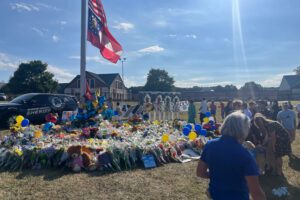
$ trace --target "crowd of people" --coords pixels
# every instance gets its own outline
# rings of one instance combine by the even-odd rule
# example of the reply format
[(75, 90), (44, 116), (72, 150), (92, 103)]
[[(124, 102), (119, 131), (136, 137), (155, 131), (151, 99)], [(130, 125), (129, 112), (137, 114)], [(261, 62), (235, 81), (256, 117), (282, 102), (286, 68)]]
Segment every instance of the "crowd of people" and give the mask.
[[(256, 101), (244, 102), (240, 100), (233, 101), (228, 101), (226, 106), (224, 102), (219, 102), (220, 113), (223, 120), (220, 132), (222, 136), (215, 140), (210, 141), (205, 147), (200, 160), (197, 170), (197, 175), (201, 177), (210, 179), (208, 194), (214, 199), (249, 199), (249, 191), (253, 199), (265, 199), (265, 195), (260, 186), (258, 176), (263, 174), (268, 175), (283, 176), (282, 165), (282, 156), (293, 156), (292, 151), (291, 144), (295, 139), (296, 127), (296, 114), (290, 102), (283, 102), (280, 106), (278, 102)], [(208, 110), (215, 119), (217, 108), (213, 100), (210, 104), (203, 98), (200, 107), (200, 122), (202, 122)], [(300, 113), (300, 104), (297, 108), (298, 113)]]

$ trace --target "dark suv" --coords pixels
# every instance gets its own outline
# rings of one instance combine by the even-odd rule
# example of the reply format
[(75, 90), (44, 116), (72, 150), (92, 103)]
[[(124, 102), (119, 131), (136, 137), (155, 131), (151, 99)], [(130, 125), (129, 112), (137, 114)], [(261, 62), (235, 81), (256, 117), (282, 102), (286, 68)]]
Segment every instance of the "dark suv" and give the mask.
[(21, 115), (28, 119), (33, 123), (37, 123), (44, 122), (45, 116), (49, 113), (57, 113), (61, 118), (63, 111), (75, 111), (77, 108), (77, 102), (76, 97), (67, 95), (56, 94), (34, 93), (29, 93), (20, 96), (7, 103), (0, 104), (0, 126), (7, 127), (12, 121), (14, 116)]

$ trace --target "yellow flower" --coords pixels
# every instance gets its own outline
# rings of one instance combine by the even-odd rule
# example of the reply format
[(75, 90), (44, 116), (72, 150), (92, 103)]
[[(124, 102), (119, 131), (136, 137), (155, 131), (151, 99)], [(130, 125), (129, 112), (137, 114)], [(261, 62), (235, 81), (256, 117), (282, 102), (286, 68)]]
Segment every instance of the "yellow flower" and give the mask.
[(18, 156), (22, 156), (23, 154), (23, 153), (20, 149), (16, 148), (15, 150), (14, 148), (14, 154), (15, 152)]

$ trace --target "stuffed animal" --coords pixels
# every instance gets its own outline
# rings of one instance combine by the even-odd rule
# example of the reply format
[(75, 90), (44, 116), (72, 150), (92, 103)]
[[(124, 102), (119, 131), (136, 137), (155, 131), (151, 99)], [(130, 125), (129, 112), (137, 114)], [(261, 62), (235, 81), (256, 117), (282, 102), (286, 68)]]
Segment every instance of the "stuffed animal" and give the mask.
[(71, 158), (70, 166), (74, 172), (79, 172), (83, 169), (90, 171), (92, 171), (96, 169), (96, 165), (92, 162), (93, 160), (93, 155), (91, 151), (86, 147), (82, 147), (79, 145), (75, 146), (72, 146), (68, 148), (67, 152), (69, 156), (70, 160)]

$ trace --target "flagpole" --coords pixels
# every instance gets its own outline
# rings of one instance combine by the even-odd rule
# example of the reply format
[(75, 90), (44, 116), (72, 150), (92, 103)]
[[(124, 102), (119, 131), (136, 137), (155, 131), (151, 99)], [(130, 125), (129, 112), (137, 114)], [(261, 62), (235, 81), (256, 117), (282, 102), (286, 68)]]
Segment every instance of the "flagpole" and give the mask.
[(86, 0), (81, 0), (81, 45), (80, 70), (80, 100), (83, 101), (84, 101), (84, 97), (86, 90)]

